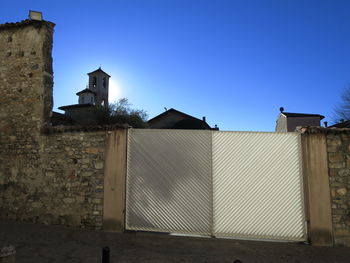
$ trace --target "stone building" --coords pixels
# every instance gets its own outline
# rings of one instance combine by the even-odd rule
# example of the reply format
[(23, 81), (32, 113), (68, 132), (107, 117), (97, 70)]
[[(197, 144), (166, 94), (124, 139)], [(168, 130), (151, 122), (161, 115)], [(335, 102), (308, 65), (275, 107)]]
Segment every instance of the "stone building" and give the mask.
[[(108, 107), (109, 81), (110, 76), (99, 67), (98, 69), (92, 72), (88, 73), (89, 79), (87, 88), (76, 93), (78, 97), (78, 104), (64, 106), (58, 107), (65, 112), (65, 117), (69, 118), (71, 121), (73, 123), (85, 125), (90, 125), (97, 124), (97, 117), (96, 109), (101, 107), (106, 108)], [(57, 122), (57, 118), (53, 118), (53, 122)], [(59, 117), (59, 112), (55, 114)], [(64, 116), (60, 116), (61, 119)]]

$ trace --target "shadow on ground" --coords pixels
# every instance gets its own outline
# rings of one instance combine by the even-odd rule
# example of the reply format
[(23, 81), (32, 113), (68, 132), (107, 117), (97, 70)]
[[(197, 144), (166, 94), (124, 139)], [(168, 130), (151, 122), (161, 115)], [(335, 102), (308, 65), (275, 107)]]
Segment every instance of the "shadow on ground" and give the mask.
[(111, 262), (201, 262), (232, 262), (239, 259), (242, 263), (257, 262), (350, 262), (350, 249), (342, 247), (333, 248), (329, 247), (315, 247), (303, 244), (231, 240), (207, 238), (181, 237), (150, 233), (128, 233), (122, 234), (70, 228), (61, 226), (49, 226), (29, 223), (5, 221), (0, 221), (0, 246), (10, 244), (16, 246), (16, 263), (27, 263), (31, 262), (40, 263), (45, 262), (50, 263), (54, 262), (75, 263), (97, 263), (101, 262), (102, 248), (107, 245), (110, 249)]

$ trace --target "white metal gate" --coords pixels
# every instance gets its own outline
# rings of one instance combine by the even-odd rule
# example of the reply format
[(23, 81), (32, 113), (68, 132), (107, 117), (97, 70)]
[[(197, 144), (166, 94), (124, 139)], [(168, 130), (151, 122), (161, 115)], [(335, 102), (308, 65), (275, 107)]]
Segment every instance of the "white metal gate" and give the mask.
[(226, 237), (300, 241), (306, 239), (305, 220), (303, 202), (300, 135), (295, 133), (222, 132), (214, 131), (174, 130), (130, 129), (128, 139), (128, 153), (126, 211), (126, 229), (163, 232), (211, 235), (219, 237)]

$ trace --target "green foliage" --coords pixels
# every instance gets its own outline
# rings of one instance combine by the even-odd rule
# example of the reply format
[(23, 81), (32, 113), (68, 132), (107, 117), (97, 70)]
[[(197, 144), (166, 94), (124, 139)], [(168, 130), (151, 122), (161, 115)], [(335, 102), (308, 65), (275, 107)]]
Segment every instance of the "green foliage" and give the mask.
[(146, 111), (133, 109), (131, 108), (132, 104), (129, 103), (127, 98), (122, 98), (117, 101), (111, 104), (110, 104), (108, 108), (100, 107), (96, 109), (96, 115), (99, 125), (104, 125), (109, 124), (107, 125), (118, 124), (127, 124), (135, 128), (147, 128), (147, 119), (148, 115), (147, 115)]

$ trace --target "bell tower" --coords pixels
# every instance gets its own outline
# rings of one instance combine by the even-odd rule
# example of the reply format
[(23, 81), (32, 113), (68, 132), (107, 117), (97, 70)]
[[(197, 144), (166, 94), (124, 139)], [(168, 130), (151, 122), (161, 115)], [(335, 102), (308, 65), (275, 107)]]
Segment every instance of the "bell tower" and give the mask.
[(109, 85), (109, 80), (110, 76), (99, 67), (98, 69), (92, 72), (88, 73), (89, 79), (89, 90), (95, 92), (95, 105), (99, 105), (101, 106), (108, 107), (108, 103)]

